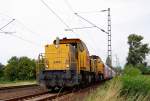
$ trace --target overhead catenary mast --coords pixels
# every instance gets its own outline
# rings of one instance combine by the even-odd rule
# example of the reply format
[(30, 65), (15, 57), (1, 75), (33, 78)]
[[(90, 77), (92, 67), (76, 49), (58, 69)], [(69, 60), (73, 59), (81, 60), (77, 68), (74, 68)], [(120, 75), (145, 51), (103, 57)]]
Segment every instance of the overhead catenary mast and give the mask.
[(77, 16), (87, 22), (93, 26), (84, 27), (80, 28), (69, 28), (71, 27), (67, 25), (54, 11), (42, 0), (41, 1), (55, 16), (69, 29), (65, 29), (65, 31), (72, 31), (73, 33), (73, 29), (83, 29), (96, 27), (97, 28), (108, 35), (108, 48), (107, 53), (108, 55), (106, 60), (106, 64), (110, 66), (111, 68), (112, 66), (112, 51), (111, 46), (112, 48), (111, 43), (111, 21), (110, 12), (110, 8), (109, 8), (105, 10), (97, 11), (99, 12), (103, 12), (107, 11), (108, 13), (108, 26), (107, 31), (104, 30), (96, 25), (90, 21), (81, 16), (77, 13), (75, 13), (73, 9), (69, 3), (70, 2), (66, 1), (65, 2), (70, 10)]
[(111, 19), (110, 12), (110, 8), (108, 8), (107, 12), (108, 10), (108, 26), (107, 30), (108, 34), (108, 56), (106, 62), (107, 65), (112, 66), (112, 50), (111, 46), (112, 48), (111, 39)]
[(96, 27), (97, 28), (108, 35), (108, 45), (107, 48), (108, 46), (107, 51), (108, 56), (107, 54), (106, 64), (110, 66), (111, 68), (112, 66), (112, 50), (111, 37), (111, 21), (110, 8), (106, 9), (108, 10), (102, 10), (98, 12), (106, 12), (107, 11), (108, 13), (107, 24), (108, 22), (107, 31), (106, 31), (103, 29), (99, 27), (90, 21), (81, 16), (77, 13), (75, 13), (75, 15), (87, 22), (92, 25), (91, 27), (87, 27), (77, 28), (72, 28), (75, 29), (80, 29), (91, 28)]

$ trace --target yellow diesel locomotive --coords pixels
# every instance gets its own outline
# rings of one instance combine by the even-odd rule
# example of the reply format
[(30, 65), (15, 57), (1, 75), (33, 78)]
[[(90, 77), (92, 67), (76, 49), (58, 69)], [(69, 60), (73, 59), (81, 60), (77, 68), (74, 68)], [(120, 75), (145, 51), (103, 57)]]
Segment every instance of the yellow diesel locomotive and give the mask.
[(100, 57), (95, 55), (91, 55), (93, 56), (90, 56), (90, 60), (91, 72), (94, 72), (94, 80), (95, 78), (94, 82), (98, 82), (103, 80), (107, 80), (112, 78), (116, 75), (114, 70), (108, 66), (104, 64)]
[(54, 40), (53, 44), (47, 45), (45, 47), (45, 53), (39, 55), (39, 68), (43, 68), (44, 69), (40, 69), (39, 76), (39, 80), (40, 84), (44, 85), (49, 88), (60, 87), (70, 87), (81, 84), (86, 85), (92, 82), (92, 74), (90, 71), (90, 64), (89, 53), (87, 48), (85, 44), (79, 39), (69, 39), (65, 38), (60, 40), (57, 38), (58, 39)]
[(108, 72), (106, 76), (106, 71), (105, 66), (101, 59), (97, 56), (93, 55), (94, 56), (89, 56), (89, 52), (84, 42), (79, 39), (69, 39), (65, 38), (61, 39), (57, 38), (52, 44), (45, 45), (45, 53), (43, 53), (39, 55), (38, 68), (38, 72), (37, 72), (39, 84), (42, 85), (46, 86), (48, 88), (52, 88), (59, 87), (57, 88), (66, 87), (71, 87), (79, 85), (88, 85), (97, 81), (104, 80), (108, 76)]
[(97, 82), (103, 80), (104, 80), (104, 67), (105, 69), (104, 64), (99, 56), (93, 55), (91, 57), (90, 55), (90, 60), (91, 72), (95, 73), (94, 74), (94, 81)]

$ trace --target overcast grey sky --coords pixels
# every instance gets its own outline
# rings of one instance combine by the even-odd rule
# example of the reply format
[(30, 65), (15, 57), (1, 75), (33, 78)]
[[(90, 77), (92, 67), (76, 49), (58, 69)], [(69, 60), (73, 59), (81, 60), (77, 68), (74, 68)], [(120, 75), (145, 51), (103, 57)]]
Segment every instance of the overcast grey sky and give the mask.
[[(64, 31), (67, 27), (63, 24), (60, 21), (52, 12), (50, 12), (40, 0), (0, 0), (0, 27), (1, 27), (13, 19), (17, 19), (15, 21), (5, 28), (4, 27), (3, 31), (17, 32), (12, 35), (6, 35), (0, 32), (0, 47), (1, 45), (0, 54), (0, 63), (6, 64), (8, 59), (12, 56), (27, 56), (31, 58), (37, 58), (38, 54), (44, 52), (44, 44), (50, 44), (58, 35), (60, 38), (65, 37), (77, 37), (82, 39), (86, 43), (89, 50), (90, 54), (95, 54), (100, 56), (105, 61), (107, 54), (107, 35), (95, 28), (90, 29), (78, 30), (74, 30), (74, 33)], [(145, 37), (144, 42), (150, 43), (149, 37), (150, 37), (149, 31), (150, 21), (150, 0), (44, 0), (64, 21), (64, 22), (71, 27), (75, 27), (92, 26), (81, 19), (75, 16), (72, 11), (71, 8), (76, 12), (80, 12), (97, 11), (109, 8), (111, 8), (112, 24), (112, 35), (113, 61), (115, 61), (115, 56), (116, 54), (119, 58), (121, 66), (125, 64), (128, 51), (127, 38), (129, 34), (136, 33)], [(107, 12), (101, 13), (94, 13), (80, 14), (80, 15), (94, 23), (98, 26), (106, 30), (107, 30)], [(71, 7), (70, 8), (66, 5), (69, 3)], [(115, 66), (115, 62), (114, 63)]]

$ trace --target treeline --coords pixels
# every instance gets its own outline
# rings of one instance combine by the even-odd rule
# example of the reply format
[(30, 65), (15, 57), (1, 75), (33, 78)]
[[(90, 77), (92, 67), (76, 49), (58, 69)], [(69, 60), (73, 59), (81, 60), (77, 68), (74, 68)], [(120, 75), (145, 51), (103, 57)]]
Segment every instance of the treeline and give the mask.
[(36, 78), (36, 61), (33, 59), (31, 59), (27, 57), (19, 57), (13, 56), (13, 58), (12, 56), (10, 60), (9, 58), (7, 65), (5, 65), (5, 66), (0, 63), (0, 79), (3, 80), (8, 81), (23, 80), (32, 80)]
[(150, 49), (149, 44), (145, 43), (142, 42), (144, 38), (143, 36), (135, 34), (132, 34), (128, 36), (128, 40), (129, 50), (128, 54), (127, 61), (125, 68), (128, 67), (133, 67), (139, 69), (142, 73), (143, 74), (150, 74), (150, 66), (148, 66), (148, 63), (146, 61), (146, 56), (148, 56), (150, 52)]

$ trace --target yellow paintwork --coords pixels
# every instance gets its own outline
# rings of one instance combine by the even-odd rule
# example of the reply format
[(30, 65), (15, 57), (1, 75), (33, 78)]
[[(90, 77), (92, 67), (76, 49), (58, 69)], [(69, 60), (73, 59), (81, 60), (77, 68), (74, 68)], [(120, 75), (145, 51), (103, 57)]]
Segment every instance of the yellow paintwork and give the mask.
[(98, 59), (97, 60), (97, 66), (98, 64), (97, 68), (97, 72), (103, 74), (104, 74), (104, 64), (101, 60), (100, 58)]
[(100, 58), (100, 57), (97, 56), (96, 58), (92, 58), (91, 56), (90, 60), (91, 58), (91, 72), (95, 72), (97, 74), (104, 74), (104, 64)]
[[(45, 58), (44, 56), (45, 60), (45, 70), (69, 70), (70, 67), (75, 67), (75, 70), (77, 70), (77, 73), (80, 73), (81, 69), (83, 71), (90, 71), (89, 57), (89, 53), (85, 45), (83, 45), (84, 43), (79, 39), (62, 39), (64, 40), (60, 40), (60, 44), (57, 47), (54, 43), (50, 45), (46, 45), (45, 48)], [(76, 48), (69, 43), (75, 43), (77, 44)]]
[(91, 58), (91, 62), (90, 60), (91, 64), (90, 62), (91, 66), (91, 72), (94, 72), (94, 74), (97, 70), (97, 61), (96, 60)]
[(78, 51), (79, 52), (78, 57), (78, 68), (79, 66), (78, 70), (79, 68), (78, 72), (82, 71), (80, 70), (86, 71), (90, 71), (89, 57), (89, 52), (88, 54), (87, 50), (82, 51), (84, 52)]
[(46, 70), (65, 70), (69, 69), (69, 64), (70, 66), (69, 61), (70, 58), (69, 57), (70, 53), (71, 55), (70, 51), (71, 53), (70, 49), (70, 45), (62, 44), (57, 47), (57, 46), (53, 44), (51, 45), (46, 45), (45, 48), (45, 60)]

